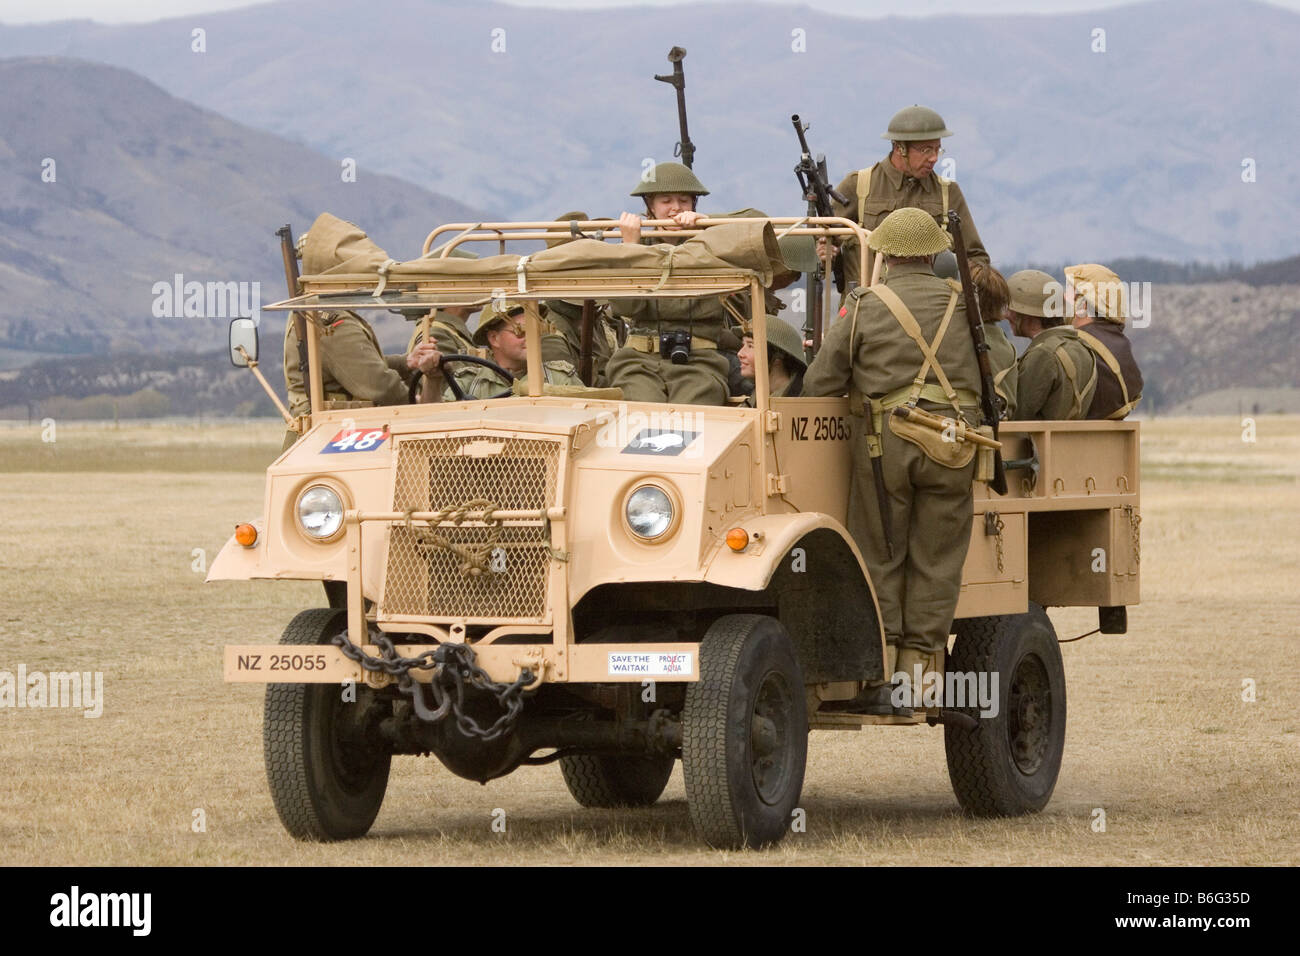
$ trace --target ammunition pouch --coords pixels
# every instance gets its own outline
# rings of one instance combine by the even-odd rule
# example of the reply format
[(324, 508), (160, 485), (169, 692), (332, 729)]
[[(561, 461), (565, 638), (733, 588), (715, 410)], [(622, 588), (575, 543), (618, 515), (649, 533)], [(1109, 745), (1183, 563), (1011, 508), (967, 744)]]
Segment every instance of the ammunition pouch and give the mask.
[(976, 455), (977, 446), (960, 437), (960, 430), (951, 427), (936, 428), (915, 419), (906, 419), (890, 414), (888, 418), (888, 428), (894, 435), (919, 447), (927, 457), (938, 464), (955, 469), (965, 468)]

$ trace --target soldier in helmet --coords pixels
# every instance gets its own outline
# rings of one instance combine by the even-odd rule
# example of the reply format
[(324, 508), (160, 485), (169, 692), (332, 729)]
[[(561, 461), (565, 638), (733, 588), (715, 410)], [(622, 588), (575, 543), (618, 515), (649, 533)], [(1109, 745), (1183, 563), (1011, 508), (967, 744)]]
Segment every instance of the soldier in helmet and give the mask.
[(1012, 275), (1008, 281), (1010, 296), (1010, 323), (1013, 334), (1033, 340), (1018, 360), (1017, 418), (1021, 420), (1072, 420), (1086, 418), (1097, 384), (1097, 364), (1093, 354), (1080, 340), (1079, 334), (1065, 319), (1062, 286), (1052, 276), (1038, 270), (1023, 270)]
[(1084, 264), (1065, 268), (1067, 287), (1066, 302), (1074, 301), (1073, 324), (1083, 344), (1097, 357), (1097, 383), (1086, 418), (1118, 420), (1125, 418), (1139, 403), (1143, 386), (1143, 379), (1124, 331), (1127, 309), (1125, 290), (1117, 275), (1111, 269), (1095, 264)]
[[(969, 335), (960, 285), (933, 274), (934, 257), (950, 246), (951, 240), (927, 211), (907, 207), (891, 213), (870, 233), (870, 247), (886, 258), (882, 284), (858, 287), (846, 296), (847, 316), (833, 325), (804, 378), (803, 394), (811, 396), (850, 394), (849, 409), (857, 418), (851, 447), (853, 467), (846, 524), (862, 554), (876, 588), (888, 650), (888, 674), (905, 674), (911, 683), (918, 664), (924, 672), (938, 672), (933, 663), (946, 646), (960, 590), (973, 519), (974, 448), (969, 442), (946, 440), (942, 433), (900, 422), (889, 411), (907, 403), (972, 425), (979, 420), (980, 370)], [(860, 713), (894, 713), (890, 683), (878, 681), (845, 707)], [(887, 542), (870, 459), (879, 458), (891, 528)]]
[[(769, 388), (771, 397), (797, 397), (802, 394), (802, 384), (807, 364), (805, 359), (802, 336), (790, 323), (770, 315), (767, 324), (768, 343), (767, 352)], [(743, 344), (738, 354), (742, 377), (752, 381), (755, 377), (754, 364), (755, 360), (754, 343), (751, 335), (745, 334)], [(746, 398), (745, 404), (752, 407), (755, 403), (752, 394)]]
[[(628, 401), (725, 405), (728, 394), (729, 361), (718, 350), (726, 313), (721, 301), (713, 299), (660, 299), (618, 300), (614, 305), (615, 313), (625, 319), (630, 327), (624, 347), (613, 353), (606, 371), (611, 385), (622, 389)], [(695, 210), (698, 198), (709, 193), (692, 171), (681, 163), (665, 162), (657, 164), (630, 193), (644, 199), (646, 217), (659, 220), (672, 219), (678, 228), (690, 228), (702, 215)], [(620, 217), (620, 232), (624, 243), (642, 243), (640, 214), (625, 211)]]
[[(486, 348), (492, 361), (513, 375), (515, 382), (526, 382), (526, 345), (522, 305), (512, 304), (502, 313), (490, 306), (485, 308), (473, 338), (474, 344)], [(467, 397), (481, 399), (496, 397), (511, 390), (513, 383), (497, 372), (484, 366), (465, 363), (453, 373), (457, 384)], [(436, 401), (437, 365), (440, 355), (436, 346), (421, 344), (411, 353), (411, 364), (431, 377), (422, 397), (424, 401)], [(573, 365), (566, 361), (543, 361), (544, 381), (549, 384), (583, 385)], [(455, 394), (448, 385), (441, 395), (441, 400), (455, 400)]]
[[(983, 246), (963, 194), (957, 183), (934, 172), (934, 167), (941, 152), (940, 139), (952, 135), (938, 112), (915, 104), (895, 114), (882, 138), (892, 142), (889, 155), (871, 166), (848, 174), (838, 185), (837, 192), (848, 200), (848, 205), (834, 204), (834, 214), (856, 221), (869, 230), (875, 228), (892, 211), (906, 207), (920, 208), (929, 213), (946, 233), (948, 210), (955, 210), (959, 216), (968, 254), (972, 262), (988, 263), (989, 257)], [(844, 247), (845, 281), (866, 284), (871, 276), (858, 276), (858, 256), (855, 240), (849, 240)], [(874, 269), (874, 260), (869, 256), (868, 269)]]

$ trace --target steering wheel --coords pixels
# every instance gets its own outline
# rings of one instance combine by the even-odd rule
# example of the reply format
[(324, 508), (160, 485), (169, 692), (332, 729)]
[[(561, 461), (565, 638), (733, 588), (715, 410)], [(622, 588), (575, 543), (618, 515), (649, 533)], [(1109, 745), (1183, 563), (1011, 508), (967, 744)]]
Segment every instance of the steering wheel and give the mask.
[[(515, 379), (514, 375), (494, 362), (474, 355), (459, 354), (443, 355), (439, 363), (439, 368), (457, 401), (476, 400), (472, 397), (466, 395), (452, 375), (448, 374), (446, 367), (449, 363), (462, 362), (479, 365), (498, 373), (512, 383)], [(411, 383), (408, 392), (408, 401), (412, 404), (417, 404), (424, 372), (417, 370), (412, 376)], [(487, 397), (493, 399), (511, 397), (514, 393), (510, 387), (503, 391)]]

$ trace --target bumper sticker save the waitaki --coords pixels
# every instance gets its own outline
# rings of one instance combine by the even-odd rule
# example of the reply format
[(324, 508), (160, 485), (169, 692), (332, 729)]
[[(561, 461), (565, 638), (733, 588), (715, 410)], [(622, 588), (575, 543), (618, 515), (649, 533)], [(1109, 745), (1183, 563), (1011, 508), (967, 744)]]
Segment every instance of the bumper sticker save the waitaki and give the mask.
[(692, 672), (692, 654), (688, 652), (608, 652), (608, 675), (679, 676), (690, 676)]

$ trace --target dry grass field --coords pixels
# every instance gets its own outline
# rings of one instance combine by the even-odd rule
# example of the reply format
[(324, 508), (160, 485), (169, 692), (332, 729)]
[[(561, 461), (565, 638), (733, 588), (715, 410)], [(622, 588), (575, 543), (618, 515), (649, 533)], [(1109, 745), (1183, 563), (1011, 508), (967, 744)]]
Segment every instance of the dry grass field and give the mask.
[[(1293, 789), (1300, 770), (1300, 417), (1260, 417), (1253, 443), (1234, 419), (1162, 420), (1144, 425), (1143, 604), (1131, 611), (1128, 636), (1096, 636), (1063, 646), (1070, 701), (1066, 753), (1056, 793), (1043, 814), (1012, 820), (973, 820), (960, 815), (947, 780), (940, 729), (918, 728), (813, 733), (804, 795), (808, 829), (768, 852), (716, 853), (699, 844), (690, 827), (679, 768), (659, 805), (644, 811), (584, 811), (571, 800), (555, 766), (531, 767), (483, 787), (454, 777), (431, 758), (397, 758), (386, 801), (369, 838), (348, 844), (298, 845), (283, 832), (270, 802), (262, 766), (260, 687), (222, 683), (220, 648), (227, 643), (274, 642), (296, 610), (319, 603), (319, 588), (301, 583), (204, 583), (196, 565), (214, 556), (236, 521), (255, 516), (262, 503), (262, 468), (280, 446), (277, 425), (60, 426), (54, 443), (43, 442), (40, 426), (0, 428), (0, 620), (4, 630), (0, 669), (103, 671), (105, 700), (98, 720), (74, 710), (0, 709), (0, 839), (6, 864), (666, 864), (1294, 864), (1300, 862), (1300, 804)], [(1095, 615), (1082, 611), (1052, 611), (1061, 638), (1095, 627)], [(497, 807), (507, 814), (504, 834), (490, 828)], [(1255, 702), (1242, 701), (1243, 679), (1257, 684)], [(1105, 812), (1105, 832), (1093, 828), (1097, 809)], [(191, 827), (201, 809), (206, 831)]]

